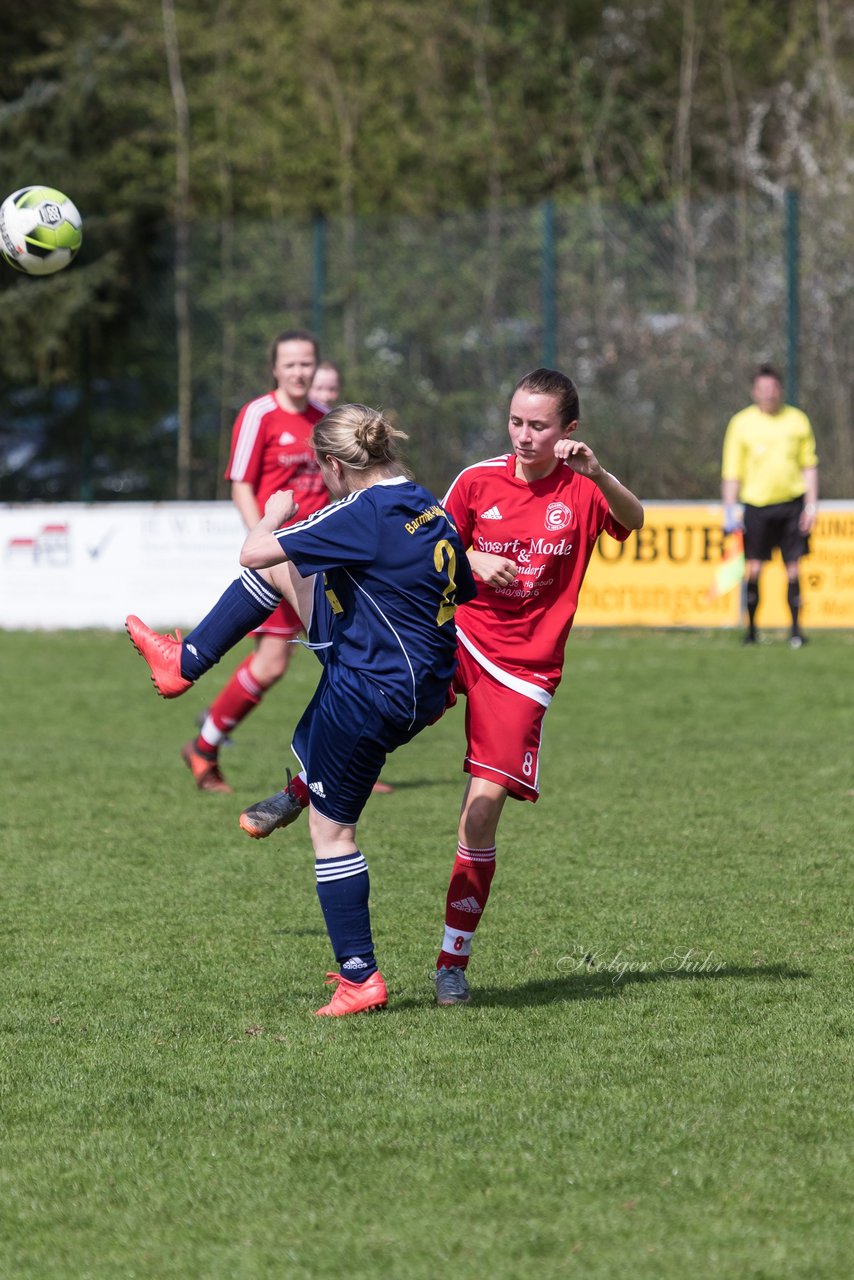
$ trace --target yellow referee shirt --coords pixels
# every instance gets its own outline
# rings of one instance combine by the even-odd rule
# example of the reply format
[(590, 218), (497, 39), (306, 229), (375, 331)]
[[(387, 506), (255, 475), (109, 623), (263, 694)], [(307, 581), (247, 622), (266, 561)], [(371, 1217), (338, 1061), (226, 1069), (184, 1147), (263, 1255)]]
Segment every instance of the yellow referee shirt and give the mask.
[(802, 469), (816, 466), (818, 461), (813, 431), (808, 417), (796, 407), (785, 405), (774, 415), (764, 413), (754, 404), (733, 415), (728, 425), (723, 446), (722, 478), (739, 481), (739, 498), (742, 503), (760, 507), (791, 500), (805, 493)]

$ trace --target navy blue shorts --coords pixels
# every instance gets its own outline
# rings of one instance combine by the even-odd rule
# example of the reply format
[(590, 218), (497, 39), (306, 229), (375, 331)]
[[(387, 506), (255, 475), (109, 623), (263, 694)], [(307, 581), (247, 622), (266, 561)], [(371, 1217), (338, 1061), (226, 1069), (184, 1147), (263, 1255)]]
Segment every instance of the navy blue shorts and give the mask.
[(323, 589), (322, 576), (318, 573), (308, 639), (324, 667), (318, 687), (295, 729), (292, 748), (306, 775), (312, 806), (323, 816), (340, 825), (355, 825), (385, 764), (388, 754), (414, 737), (428, 722), (402, 723), (390, 716), (387, 701), (380, 689), (362, 674), (338, 663), (328, 643), (332, 611)]
[(320, 814), (341, 825), (355, 825), (385, 764), (387, 755), (416, 735), (426, 723), (400, 724), (387, 718), (386, 698), (375, 685), (361, 674), (332, 660), (326, 660), (319, 684), (294, 733), (292, 748), (306, 775), (312, 805)]

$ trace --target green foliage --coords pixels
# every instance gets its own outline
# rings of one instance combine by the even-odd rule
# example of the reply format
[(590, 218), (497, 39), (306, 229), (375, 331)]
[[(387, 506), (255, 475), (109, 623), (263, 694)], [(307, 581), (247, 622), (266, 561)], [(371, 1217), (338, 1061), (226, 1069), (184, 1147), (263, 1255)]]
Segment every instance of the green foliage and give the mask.
[[(852, 491), (854, 467), (850, 437), (852, 230), (847, 181), (854, 125), (849, 94), (854, 48), (846, 6), (765, 0), (546, 3), (542, 0), (440, 0), (424, 6), (401, 0), (293, 0), (285, 4), (218, 2), (176, 8), (182, 72), (188, 95), (191, 133), (194, 496), (215, 494), (230, 414), (245, 394), (254, 394), (265, 345), (280, 323), (312, 324), (323, 314), (325, 346), (346, 367), (348, 393), (393, 400), (425, 436), (417, 455), (431, 455), (427, 424), (441, 413), (449, 451), (433, 468), (443, 479), (480, 439), (493, 438), (503, 388), (541, 356), (537, 235), (506, 229), (513, 209), (533, 225), (544, 199), (579, 215), (577, 232), (561, 231), (558, 356), (569, 368), (586, 367), (588, 343), (616, 395), (590, 402), (615, 430), (638, 417), (634, 387), (643, 387), (641, 434), (667, 434), (653, 461), (632, 432), (633, 471), (648, 493), (709, 496), (716, 485), (713, 459), (725, 417), (743, 402), (746, 370), (759, 357), (783, 361), (784, 286), (779, 225), (756, 200), (778, 204), (787, 185), (803, 189), (802, 399), (817, 421), (827, 475), (837, 497)], [(136, 383), (146, 412), (126, 424), (129, 446), (139, 455), (177, 404), (172, 248), (175, 193), (174, 121), (160, 9), (126, 0), (87, 0), (71, 8), (50, 2), (36, 12), (17, 7), (4, 26), (4, 73), (0, 109), (0, 190), (42, 180), (67, 190), (84, 215), (84, 249), (66, 275), (38, 283), (0, 277), (0, 396), (90, 381)], [(629, 221), (640, 206), (661, 219), (666, 250), (654, 243), (644, 268), (645, 231), (615, 259), (608, 220)], [(322, 299), (314, 290), (309, 227), (320, 213), (338, 237)], [(718, 401), (693, 463), (685, 444), (693, 431), (692, 386)], [(644, 335), (645, 316), (678, 313), (680, 338), (663, 349)], [(172, 467), (156, 466), (136, 496), (172, 496)], [(401, 359), (393, 368), (374, 355), (380, 327)], [(402, 249), (384, 259), (371, 243), (380, 230)], [(85, 448), (102, 458), (107, 444), (100, 424)], [(509, 284), (525, 240), (526, 283)], [(15, 498), (33, 495), (0, 474), (0, 491)], [(624, 308), (619, 291), (641, 285), (645, 296)], [(710, 232), (728, 223), (730, 259)], [(41, 496), (81, 496), (70, 480)], [(708, 213), (721, 198), (733, 203), (722, 219)], [(457, 215), (460, 240), (450, 244), (447, 218)], [(110, 437), (123, 413), (117, 396)]]
[(348, 1276), (433, 1278), (464, 1266), (472, 1276), (662, 1280), (843, 1280), (850, 1272), (850, 945), (849, 941), (851, 633), (821, 633), (796, 654), (779, 637), (746, 651), (731, 633), (580, 632), (571, 638), (566, 681), (549, 712), (538, 805), (509, 804), (501, 827), (496, 880), (471, 961), (472, 1006), (439, 1011), (430, 991), (461, 792), (462, 712), (459, 708), (391, 758), (385, 774), (398, 790), (370, 801), (359, 830), (371, 871), (373, 924), (391, 998), (388, 1013), (332, 1023), (314, 1020), (330, 958), (314, 887), (306, 823), (256, 844), (236, 828), (239, 809), (279, 784), (291, 726), (313, 688), (317, 666), (305, 653), (222, 755), (235, 797), (200, 795), (177, 755), (212, 684), (173, 704), (158, 701), (126, 637), (102, 633), (2, 634), (4, 665), (27, 675), (4, 689), (0, 765), (4, 820), (4, 905), (0, 1085), (4, 1130), (0, 1168), (0, 1273), (26, 1280)]

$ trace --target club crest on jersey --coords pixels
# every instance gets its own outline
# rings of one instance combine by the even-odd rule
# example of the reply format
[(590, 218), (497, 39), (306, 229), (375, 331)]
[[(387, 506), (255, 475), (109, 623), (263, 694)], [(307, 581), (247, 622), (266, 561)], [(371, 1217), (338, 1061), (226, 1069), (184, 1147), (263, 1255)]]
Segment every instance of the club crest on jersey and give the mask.
[(550, 503), (546, 509), (544, 523), (547, 530), (553, 532), (566, 528), (572, 522), (572, 510), (561, 501), (555, 501)]

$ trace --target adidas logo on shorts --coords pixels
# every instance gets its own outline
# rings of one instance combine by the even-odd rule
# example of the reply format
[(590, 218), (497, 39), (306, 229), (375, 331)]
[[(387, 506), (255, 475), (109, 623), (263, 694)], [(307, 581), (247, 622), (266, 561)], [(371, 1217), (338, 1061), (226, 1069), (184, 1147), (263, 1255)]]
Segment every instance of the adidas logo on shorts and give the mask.
[(308, 783), (308, 787), (310, 791), (322, 798), (326, 798), (322, 782), (318, 781)]

